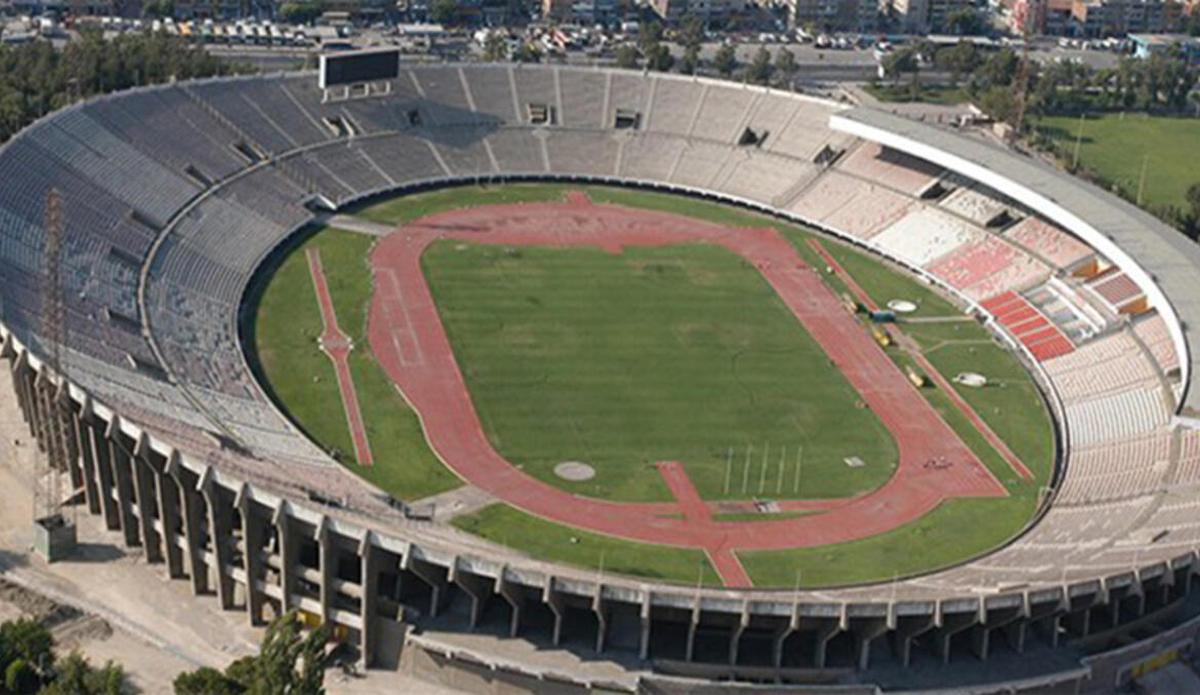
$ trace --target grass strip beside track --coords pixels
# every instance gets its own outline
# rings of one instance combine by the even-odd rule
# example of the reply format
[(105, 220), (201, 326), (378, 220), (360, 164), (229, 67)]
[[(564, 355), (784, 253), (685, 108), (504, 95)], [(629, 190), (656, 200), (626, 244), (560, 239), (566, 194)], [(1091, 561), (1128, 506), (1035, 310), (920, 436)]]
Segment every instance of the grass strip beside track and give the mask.
[[(311, 237), (284, 259), (264, 290), (257, 310), (254, 331), (258, 357), (275, 398), (298, 425), (356, 473), (397, 498), (414, 500), (459, 486), (461, 482), (437, 460), (426, 444), (417, 418), (371, 355), (366, 337), (366, 313), (371, 294), (371, 276), (367, 261), (373, 238), (339, 230), (324, 230)], [(303, 251), (310, 246), (318, 247), (341, 329), (355, 341), (349, 360), (368, 437), (375, 456), (375, 466), (363, 469), (353, 463), (353, 447), (338, 393), (333, 367), (316, 343), (321, 331), (321, 319)]]
[(613, 538), (549, 522), (504, 504), (492, 504), (472, 514), (460, 516), (451, 521), (454, 526), (499, 544), (512, 547), (537, 559), (562, 563), (609, 573), (635, 576), (695, 586), (698, 580), (705, 586), (719, 587), (722, 583), (702, 550), (639, 543)]

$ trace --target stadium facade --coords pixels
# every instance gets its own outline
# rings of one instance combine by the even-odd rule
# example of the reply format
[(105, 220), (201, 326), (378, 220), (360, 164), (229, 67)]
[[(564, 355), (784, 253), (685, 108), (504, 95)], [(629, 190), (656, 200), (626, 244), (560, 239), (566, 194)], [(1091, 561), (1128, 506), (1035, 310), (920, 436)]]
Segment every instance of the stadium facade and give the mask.
[[(1191, 429), (1197, 402), (1190, 339), (1200, 322), (1200, 251), (1154, 219), (1041, 163), (970, 136), (809, 97), (700, 78), (546, 66), (434, 65), (406, 68), (386, 97), (323, 104), (315, 75), (255, 76), (138, 89), (63, 109), (24, 130), (0, 151), (0, 269), (4, 273), (3, 346), (21, 408), (35, 437), (45, 437), (48, 391), (71, 411), (71, 479), (91, 512), (169, 574), (259, 623), (269, 613), (296, 607), (339, 627), (371, 665), (408, 625), (448, 614), (543, 644), (582, 639), (599, 653), (622, 655), (663, 672), (706, 678), (799, 681), (905, 682), (904, 667), (923, 659), (952, 664), (965, 679), (1019, 688), (1058, 682), (1107, 686), (1130, 670), (1079, 660), (1082, 644), (1132, 631), (1147, 639), (1115, 652), (1123, 664), (1194, 639), (1195, 621), (1162, 627), (1191, 613), (1200, 544), (1200, 434)], [(797, 592), (680, 587), (536, 562), (441, 525), (407, 518), (391, 500), (339, 467), (283, 416), (258, 383), (245, 356), (243, 302), (262, 264), (318, 216), (372, 196), (454, 183), (554, 178), (637, 185), (725, 200), (809, 224), (884, 256), (954, 296), (1018, 353), (1037, 379), (1058, 424), (1059, 467), (1042, 513), (1024, 534), (1003, 548), (956, 567), (882, 585)], [(66, 213), (67, 379), (46, 372), (39, 328), (43, 207), (49, 189), (61, 191)], [(989, 658), (1036, 651), (1057, 664), (1031, 682), (986, 669)], [(539, 687), (589, 687), (573, 676), (491, 664)], [(411, 635), (409, 645), (469, 670), (485, 659)]]

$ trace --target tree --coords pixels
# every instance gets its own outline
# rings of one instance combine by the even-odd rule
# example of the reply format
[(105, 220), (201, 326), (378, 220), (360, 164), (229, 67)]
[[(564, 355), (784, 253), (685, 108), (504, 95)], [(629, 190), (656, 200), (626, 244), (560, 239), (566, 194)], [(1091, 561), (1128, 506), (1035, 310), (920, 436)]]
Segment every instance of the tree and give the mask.
[(960, 36), (978, 35), (984, 33), (986, 27), (979, 13), (972, 8), (964, 8), (950, 14), (946, 19), (946, 29), (949, 33)]
[(456, 0), (434, 0), (430, 8), (429, 13), (431, 20), (436, 23), (446, 25), (453, 25), (457, 22), (458, 16), (458, 8)]
[[(686, 74), (695, 74), (699, 68), (700, 64), (700, 46), (690, 45), (685, 48), (680, 70)], [(3, 105), (0, 103), (0, 121), (3, 117)]]
[(661, 42), (663, 31), (662, 25), (656, 21), (652, 21), (643, 25), (639, 30), (637, 41), (638, 47), (643, 54), (648, 54)]
[(646, 57), (647, 65), (651, 70), (666, 72), (670, 70), (674, 64), (675, 60), (668, 47), (664, 44), (659, 44), (655, 45)]
[(623, 44), (618, 49), (616, 53), (616, 65), (621, 68), (632, 69), (637, 68), (639, 64), (638, 48), (631, 44)]
[(972, 42), (962, 41), (955, 45), (942, 48), (936, 51), (934, 58), (934, 63), (939, 69), (949, 72), (951, 83), (957, 84), (964, 76), (973, 73), (979, 65), (979, 57), (977, 48)]
[(176, 695), (236, 695), (243, 692), (252, 695), (324, 695), (323, 681), (326, 666), (325, 649), (329, 634), (327, 625), (303, 635), (301, 621), (297, 613), (289, 612), (274, 620), (268, 627), (257, 656), (245, 657), (232, 663), (223, 674), (213, 669), (204, 668), (177, 676), (174, 685)]
[(1009, 122), (1015, 114), (1015, 100), (1012, 92), (1008, 87), (997, 86), (987, 89), (978, 100), (979, 107), (986, 113), (997, 121)]
[(488, 33), (484, 42), (484, 59), (490, 62), (504, 61), (507, 57), (507, 46), (506, 37), (500, 32), (494, 31)]
[(771, 60), (771, 53), (764, 47), (759, 47), (754, 56), (747, 72), (747, 78), (752, 82), (756, 84), (767, 84), (770, 79), (772, 67)]
[(40, 688), (40, 679), (37, 673), (25, 660), (19, 658), (12, 661), (4, 671), (3, 688), (4, 692), (17, 694), (34, 693)]
[(1190, 185), (1185, 194), (1185, 198), (1191, 214), (1198, 219), (1200, 219), (1200, 181)]
[(737, 66), (736, 52), (733, 46), (729, 44), (723, 44), (714, 57), (714, 66), (722, 76), (728, 77), (733, 73)]
[(53, 639), (49, 631), (37, 621), (29, 619), (21, 619), (0, 624), (0, 674), (5, 674), (11, 663), (22, 660), (26, 665), (42, 671), (42, 676), (54, 663)]
[(244, 691), (244, 687), (238, 682), (215, 669), (207, 667), (203, 667), (195, 671), (182, 673), (177, 676), (173, 683), (175, 695), (238, 695)]
[(690, 15), (684, 22), (679, 33), (679, 42), (686, 48), (695, 47), (699, 48), (703, 42), (704, 36), (704, 23), (702, 19), (695, 15)]
[(284, 22), (294, 24), (307, 24), (318, 18), (324, 10), (323, 2), (318, 1), (300, 1), (286, 2), (281, 5), (279, 11), (279, 19)]
[(793, 78), (798, 69), (794, 53), (789, 49), (785, 47), (780, 49), (775, 56), (775, 71), (781, 75), (785, 84), (791, 88)]
[(901, 75), (908, 73), (917, 73), (919, 69), (919, 62), (915, 48), (905, 47), (888, 54), (883, 59), (881, 63), (885, 76), (890, 77), (898, 84)]
[(38, 695), (122, 695), (124, 689), (125, 675), (122, 668), (110, 661), (100, 668), (93, 667), (88, 660), (77, 652), (71, 652), (56, 668), (56, 674), (52, 682), (41, 689)]

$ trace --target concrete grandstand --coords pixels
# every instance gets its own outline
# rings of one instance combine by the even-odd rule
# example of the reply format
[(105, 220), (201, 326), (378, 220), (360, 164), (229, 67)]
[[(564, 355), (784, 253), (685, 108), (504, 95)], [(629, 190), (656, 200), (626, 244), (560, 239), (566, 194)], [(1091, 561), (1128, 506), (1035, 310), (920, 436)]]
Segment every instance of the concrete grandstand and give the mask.
[[(261, 622), (273, 610), (299, 608), (344, 628), (367, 665), (391, 662), (405, 626), (445, 614), (464, 614), (466, 626), (501, 625), (504, 633), (552, 646), (581, 633), (596, 651), (647, 669), (700, 678), (913, 684), (905, 668), (922, 659), (951, 664), (962, 683), (1010, 681), (983, 665), (991, 657), (1038, 651), (1046, 667), (1013, 689), (1120, 676), (1078, 660), (1088, 639), (1136, 626), (1164, 647), (1156, 617), (1187, 607), (1200, 572), (1200, 442), (1193, 339), (1200, 322), (1200, 249), (1152, 217), (1033, 160), (981, 140), (881, 113), (783, 92), (698, 78), (560, 67), (493, 65), (434, 65), (405, 68), (388, 96), (326, 104), (310, 74), (212, 80), (133, 90), (64, 109), (27, 128), (0, 151), (0, 267), (5, 283), (1, 331), (20, 403), (34, 435), (44, 436), (44, 389), (69, 402), (75, 450), (69, 475), (91, 511), (174, 577)], [(398, 505), (336, 464), (281, 414), (251, 373), (242, 344), (242, 299), (262, 262), (315, 217), (375, 195), (456, 182), (543, 178), (633, 184), (717, 198), (807, 223), (882, 255), (953, 296), (1022, 356), (1043, 390), (1059, 429), (1060, 467), (1039, 520), (1014, 543), (963, 565), (891, 584), (805, 592), (684, 588), (539, 563), (443, 525), (408, 519)], [(39, 327), (43, 203), (51, 187), (61, 191), (66, 207), (67, 380), (45, 371)], [(422, 637), (409, 640), (432, 661), (462, 659), (469, 671), (492, 657)], [(528, 669), (521, 677), (562, 687), (638, 687)], [(519, 673), (522, 667), (498, 658), (492, 667)], [(550, 122), (532, 122), (551, 105)]]

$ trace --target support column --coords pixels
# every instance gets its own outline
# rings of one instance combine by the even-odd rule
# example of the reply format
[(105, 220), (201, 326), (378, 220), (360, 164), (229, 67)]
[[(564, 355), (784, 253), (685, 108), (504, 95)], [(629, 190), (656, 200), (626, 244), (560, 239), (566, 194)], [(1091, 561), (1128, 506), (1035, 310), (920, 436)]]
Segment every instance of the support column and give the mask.
[(286, 613), (295, 607), (292, 597), (295, 591), (296, 572), (295, 568), (296, 556), (296, 548), (290, 521), (290, 509), (287, 501), (281, 501), (274, 511), (272, 522), (275, 526), (279, 548), (280, 570), (280, 587), (282, 612)]
[(856, 625), (851, 629), (855, 638), (856, 664), (858, 670), (863, 671), (869, 669), (870, 651), (871, 643), (881, 635), (887, 632), (887, 619), (860, 619), (861, 624)]
[(115, 496), (115, 490), (110, 447), (105, 434), (108, 428), (107, 424), (97, 419), (88, 427), (93, 457), (96, 463), (99, 490), (100, 504), (106, 528), (111, 531), (119, 530), (121, 523)]
[(84, 487), (82, 466), (80, 460), (80, 449), (78, 445), (77, 429), (78, 417), (69, 396), (69, 392), (65, 380), (60, 382), (58, 397), (60, 413), (63, 419), (65, 442), (68, 454), (67, 463), (73, 493)]
[(690, 616), (685, 649), (685, 662), (692, 662), (694, 658), (694, 654), (695, 640), (701, 618), (701, 605), (698, 595), (694, 600), (692, 611)]
[(641, 631), (639, 645), (639, 658), (643, 660), (649, 658), (651, 631), (652, 633), (652, 601), (653, 593), (647, 589), (643, 595), (640, 613)]
[(320, 575), (319, 598), (321, 609), (321, 619), (324, 624), (331, 624), (333, 599), (335, 591), (333, 584), (336, 574), (336, 566), (337, 550), (334, 546), (331, 532), (328, 527), (328, 522), (326, 518), (322, 517), (316, 528), (315, 539), (318, 546), (319, 568)]
[(163, 547), (169, 578), (178, 579), (184, 576), (183, 554), (179, 544), (179, 529), (184, 527), (178, 496), (178, 487), (173, 478), (166, 474), (165, 470), (154, 470), (152, 474), (157, 497), (160, 520), (162, 529)]
[(168, 459), (166, 470), (178, 488), (183, 511), (182, 518), (189, 572), (194, 595), (208, 594), (210, 590), (207, 562), (203, 549), (204, 527), (203, 511), (205, 502), (201, 495), (193, 485), (188, 484), (188, 473), (184, 471), (177, 451)]
[(925, 616), (898, 616), (897, 621), (897, 627), (892, 631), (894, 649), (902, 666), (908, 668), (911, 664), (912, 647), (916, 638), (935, 627), (935, 616), (931, 613)]
[(107, 435), (110, 454), (109, 458), (113, 471), (121, 531), (127, 548), (139, 545), (140, 541), (133, 509), (133, 490), (131, 458), (122, 441), (118, 417), (114, 416), (109, 425)]
[(745, 601), (739, 617), (738, 622), (731, 632), (731, 636), (729, 648), (729, 666), (736, 666), (739, 653), (740, 641), (742, 636), (749, 625), (750, 619), (750, 609), (749, 602)]
[(565, 619), (566, 608), (561, 594), (555, 588), (555, 578), (551, 574), (545, 581), (542, 594), (542, 600), (550, 609), (554, 617), (552, 632), (552, 642), (553, 646), (559, 646), (561, 642), (563, 624)]
[(822, 669), (826, 667), (827, 657), (827, 649), (829, 641), (838, 633), (843, 630), (838, 619), (828, 619), (827, 624), (818, 626), (815, 637), (813, 660), (816, 669)]
[(152, 512), (156, 506), (156, 497), (153, 481), (153, 472), (149, 460), (152, 454), (148, 436), (143, 432), (134, 451), (135, 456), (129, 460), (138, 503), (139, 527), (145, 559), (149, 563), (161, 562), (163, 557), (159, 534), (154, 524), (155, 516)]
[(437, 617), (446, 593), (447, 585), (447, 580), (443, 578), (434, 565), (413, 557), (410, 546), (409, 552), (405, 553), (401, 565), (402, 569), (410, 571), (431, 588), (431, 595), (429, 613), (430, 617)]
[(519, 632), (522, 611), (524, 607), (525, 598), (520, 588), (507, 580), (505, 576), (506, 567), (502, 567), (496, 581), (496, 591), (510, 606), (512, 613), (509, 632), (511, 637), (516, 637)]
[(493, 592), (492, 588), (487, 586), (487, 581), (479, 576), (459, 569), (457, 558), (450, 564), (450, 571), (448, 579), (470, 597), (471, 601), (469, 620), (469, 625), (472, 630), (477, 628), (487, 600)]
[(599, 654), (604, 652), (606, 643), (608, 624), (608, 619), (607, 608), (604, 602), (603, 593), (603, 584), (597, 584), (596, 591), (592, 601), (592, 609), (597, 619), (597, 631), (595, 643), (595, 652)]
[(782, 668), (782, 665), (786, 640), (799, 629), (800, 623), (800, 604), (795, 602), (787, 626), (777, 632), (773, 640), (772, 647), (772, 663), (775, 669)]
[(90, 513), (96, 515), (101, 514), (101, 505), (96, 478), (96, 464), (90, 436), (91, 423), (94, 417), (91, 411), (91, 401), (86, 399), (79, 413), (74, 419), (73, 432), (76, 439), (76, 448), (79, 453), (82, 471), (85, 502)]
[(376, 615), (376, 605), (378, 589), (379, 559), (382, 551), (375, 547), (371, 534), (369, 532), (362, 537), (359, 548), (359, 554), (361, 561), (361, 576), (362, 586), (360, 602), (360, 617), (362, 625), (360, 643), (360, 664), (363, 669), (369, 668), (374, 664), (378, 640), (378, 619)]
[(951, 641), (954, 636), (978, 624), (978, 612), (958, 613), (943, 616), (943, 623), (937, 632), (938, 653), (944, 665), (948, 663), (951, 655)]
[(246, 579), (245, 589), (246, 607), (251, 625), (256, 626), (264, 624), (263, 614), (265, 599), (265, 594), (257, 585), (265, 577), (263, 551), (264, 525), (263, 520), (255, 511), (253, 502), (250, 498), (248, 485), (243, 484), (234, 503), (241, 513), (243, 544), (243, 569)]
[(213, 572), (217, 585), (217, 593), (222, 610), (230, 610), (234, 608), (234, 583), (230, 573), (232, 562), (229, 542), (232, 534), (232, 507), (221, 500), (222, 492), (219, 485), (214, 482), (211, 467), (202, 474), (199, 486), (207, 506), (209, 527), (208, 536), (214, 560)]

